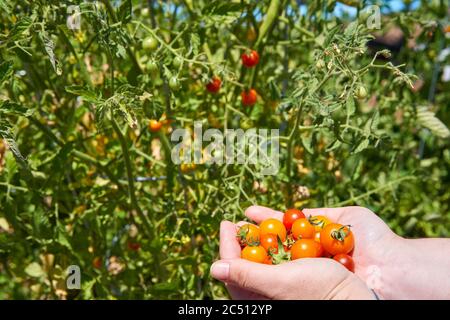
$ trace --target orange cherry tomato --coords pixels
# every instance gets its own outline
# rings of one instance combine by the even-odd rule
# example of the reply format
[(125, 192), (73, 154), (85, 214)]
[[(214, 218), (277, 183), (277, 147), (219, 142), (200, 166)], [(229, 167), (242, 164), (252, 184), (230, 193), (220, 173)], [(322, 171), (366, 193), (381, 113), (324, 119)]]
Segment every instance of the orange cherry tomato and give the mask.
[(297, 241), (296, 241), (292, 247), (291, 250), (291, 259), (294, 260), (302, 258), (315, 258), (320, 256), (320, 250), (318, 246), (317, 242), (311, 239), (301, 239)]
[(238, 230), (237, 235), (238, 240), (241, 245), (241, 246), (250, 245), (255, 245), (259, 244), (260, 238), (260, 230), (257, 225), (250, 224), (246, 224), (241, 226)]
[(278, 242), (277, 235), (275, 234), (265, 234), (260, 236), (260, 245), (269, 253), (278, 253)]
[(333, 259), (336, 261), (340, 263), (349, 270), (349, 271), (354, 272), (354, 267), (355, 267), (353, 259), (349, 255), (345, 254), (338, 254), (333, 257)]
[(314, 240), (319, 243), (320, 243), (320, 231), (316, 231), (315, 233)]
[(316, 216), (312, 216), (308, 219), (310, 223), (314, 226), (316, 231), (320, 231), (327, 225), (331, 223), (331, 221), (326, 217), (322, 215), (318, 215)]
[(283, 243), (286, 239), (286, 229), (282, 222), (276, 219), (271, 218), (271, 219), (264, 220), (260, 225), (260, 232), (261, 236), (268, 234), (274, 234), (278, 236), (281, 240)]
[(149, 125), (148, 126), (150, 131), (155, 133), (159, 131), (161, 128), (163, 124), (160, 122), (156, 120), (153, 119), (149, 121)]
[(259, 263), (265, 263), (267, 260), (268, 255), (265, 249), (261, 246), (247, 246), (242, 250), (241, 254), (241, 258), (251, 261)]
[(313, 239), (315, 236), (315, 229), (313, 225), (309, 223), (309, 222), (306, 218), (302, 218), (297, 220), (293, 223), (291, 231), (294, 238), (297, 239)]
[(352, 250), (354, 246), (354, 237), (352, 232), (349, 226), (344, 226), (340, 224), (334, 223), (330, 223), (323, 228), (320, 235), (320, 239), (323, 249), (332, 255), (342, 254), (340, 253), (347, 254)]

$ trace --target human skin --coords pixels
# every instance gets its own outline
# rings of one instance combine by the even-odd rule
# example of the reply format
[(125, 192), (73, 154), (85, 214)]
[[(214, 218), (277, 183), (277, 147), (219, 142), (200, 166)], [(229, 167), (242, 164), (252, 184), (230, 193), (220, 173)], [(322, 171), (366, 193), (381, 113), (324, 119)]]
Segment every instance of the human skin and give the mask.
[[(334, 260), (325, 258), (301, 259), (274, 266), (254, 263), (240, 258), (240, 247), (236, 239), (237, 225), (227, 221), (222, 221), (220, 233), (220, 259), (211, 266), (211, 276), (225, 283), (233, 299), (375, 299), (372, 288), (381, 299), (450, 299), (450, 256), (442, 253), (450, 251), (450, 239), (426, 239), (410, 240), (402, 238), (393, 233), (381, 219), (368, 209), (359, 207), (304, 209), (305, 215), (325, 215), (333, 221), (346, 225), (350, 225), (355, 237), (355, 247), (352, 255), (355, 262), (355, 275)], [(246, 216), (257, 223), (269, 218), (282, 219), (283, 213), (265, 207), (253, 206), (245, 211)]]

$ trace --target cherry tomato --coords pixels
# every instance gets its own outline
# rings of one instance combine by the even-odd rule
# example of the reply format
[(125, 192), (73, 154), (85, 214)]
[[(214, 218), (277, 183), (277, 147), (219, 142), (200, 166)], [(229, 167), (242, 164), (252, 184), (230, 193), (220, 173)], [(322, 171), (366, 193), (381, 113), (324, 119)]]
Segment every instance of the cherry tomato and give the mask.
[(257, 94), (256, 90), (252, 89), (251, 89), (247, 91), (243, 91), (241, 94), (242, 104), (245, 106), (252, 106), (256, 103), (257, 99)]
[(274, 234), (278, 236), (281, 240), (283, 243), (286, 239), (286, 229), (281, 221), (274, 219), (269, 219), (265, 220), (259, 225), (261, 237), (262, 236), (268, 234)]
[(248, 53), (246, 52), (241, 55), (241, 59), (244, 66), (249, 68), (252, 67), (253, 67), (258, 64), (259, 60), (259, 55), (257, 51), (253, 50)]
[(305, 218), (305, 216), (302, 211), (294, 208), (292, 209), (287, 209), (283, 216), (283, 223), (288, 231), (289, 230), (290, 230), (294, 221), (301, 218)]
[(309, 221), (305, 218), (301, 218), (299, 219), (298, 219), (293, 223), (291, 231), (294, 238), (295, 239), (313, 239), (315, 236), (315, 229), (313, 225), (309, 223)]
[(173, 60), (173, 65), (176, 69), (180, 68), (180, 67), (183, 63), (183, 58), (179, 57), (181, 56), (176, 56)]
[(129, 242), (127, 243), (128, 249), (129, 249), (133, 251), (138, 251), (141, 247), (141, 245), (139, 243), (135, 242)]
[(358, 99), (365, 99), (367, 96), (367, 91), (365, 87), (364, 86), (360, 86), (356, 89), (355, 94)]
[(317, 242), (311, 239), (302, 239), (295, 242), (291, 249), (291, 259), (294, 260), (302, 258), (313, 258), (318, 257), (320, 256), (319, 247), (317, 246)]
[(147, 51), (155, 51), (158, 47), (158, 42), (154, 37), (150, 36), (146, 38), (145, 38), (142, 44), (144, 50), (145, 49)]
[(171, 77), (169, 80), (169, 85), (170, 89), (174, 91), (178, 90), (180, 85), (178, 80), (177, 77)]
[(220, 78), (216, 77), (213, 77), (210, 82), (206, 85), (206, 89), (210, 92), (212, 93), (216, 93), (220, 90), (222, 81), (221, 83), (221, 81)]
[(92, 262), (93, 267), (97, 269), (100, 269), (102, 266), (102, 260), (101, 258), (97, 256), (97, 257), (94, 258)]
[(355, 267), (353, 259), (349, 255), (345, 254), (338, 254), (334, 256), (333, 259), (340, 263), (349, 270), (349, 271), (354, 272), (354, 267)]
[(315, 240), (314, 240), (316, 244), (317, 252), (317, 257), (322, 257), (325, 253), (325, 252), (320, 242), (318, 242)]
[(159, 131), (161, 128), (163, 124), (160, 122), (156, 120), (153, 119), (149, 121), (149, 125), (148, 126), (150, 131), (155, 133)]
[(246, 224), (244, 225), (243, 225), (238, 229), (237, 236), (239, 242), (242, 246), (247, 245), (254, 245), (259, 244), (260, 238), (260, 229), (258, 226), (251, 224)]
[(241, 258), (251, 261), (259, 263), (263, 263), (267, 262), (267, 259), (268, 255), (265, 249), (261, 246), (247, 246), (242, 250), (241, 254)]
[(265, 234), (260, 237), (260, 245), (263, 246), (266, 251), (270, 253), (277, 253), (278, 251), (278, 244), (277, 235), (273, 234)]
[(319, 243), (320, 243), (320, 231), (316, 231), (315, 233), (314, 240)]
[(153, 73), (155, 73), (159, 71), (159, 68), (157, 62), (153, 60), (149, 60), (146, 66), (148, 71), (148, 72)]
[(196, 164), (194, 163), (183, 163), (180, 165), (180, 169), (182, 173), (186, 174), (191, 172), (195, 170), (196, 168)]
[(341, 253), (346, 254), (352, 250), (354, 246), (354, 237), (352, 232), (349, 226), (344, 226), (340, 224), (334, 223), (330, 223), (322, 229), (320, 236), (320, 240), (324, 250), (333, 255), (336, 255)]
[(315, 230), (320, 232), (325, 226), (331, 223), (331, 221), (326, 217), (322, 215), (316, 215), (318, 216), (313, 216), (309, 217), (309, 221), (315, 228)]

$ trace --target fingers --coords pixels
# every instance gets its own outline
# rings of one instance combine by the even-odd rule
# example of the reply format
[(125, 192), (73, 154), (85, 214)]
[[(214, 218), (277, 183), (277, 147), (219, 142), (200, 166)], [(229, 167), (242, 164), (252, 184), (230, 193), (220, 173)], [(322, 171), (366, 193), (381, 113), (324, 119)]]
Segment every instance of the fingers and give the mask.
[(302, 209), (302, 210), (307, 217), (310, 215), (314, 216), (319, 215), (323, 215), (329, 218), (333, 221), (339, 221), (339, 219), (345, 211), (345, 207), (341, 207), (343, 208), (322, 208), (306, 209)]
[(220, 255), (221, 259), (236, 259), (240, 258), (241, 250), (240, 246), (236, 238), (237, 232), (236, 225), (229, 221), (222, 221), (220, 227)]
[(270, 298), (277, 292), (276, 287), (279, 283), (280, 277), (284, 276), (279, 271), (278, 266), (271, 266), (252, 262), (242, 259), (236, 259), (232, 260), (219, 260), (214, 263), (211, 268), (211, 275), (216, 279), (225, 282), (233, 287), (237, 287), (244, 289), (262, 296)]
[(252, 206), (248, 208), (247, 208), (245, 212), (245, 215), (252, 220), (259, 224), (260, 223), (265, 220), (270, 218), (274, 218), (280, 220), (282, 220), (283, 216), (283, 213), (266, 207), (260, 206)]

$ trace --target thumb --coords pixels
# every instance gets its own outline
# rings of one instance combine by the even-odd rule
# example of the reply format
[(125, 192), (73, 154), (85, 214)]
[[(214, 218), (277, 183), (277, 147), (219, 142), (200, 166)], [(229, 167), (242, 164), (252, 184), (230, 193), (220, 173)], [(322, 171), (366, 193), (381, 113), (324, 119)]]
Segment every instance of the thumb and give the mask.
[(270, 265), (271, 266), (248, 261), (243, 259), (234, 259), (232, 260), (221, 260), (214, 262), (211, 268), (211, 275), (216, 279), (228, 284), (232, 284), (241, 288), (249, 290), (256, 293), (270, 298), (277, 292), (276, 287), (281, 275), (279, 275), (279, 266)]

